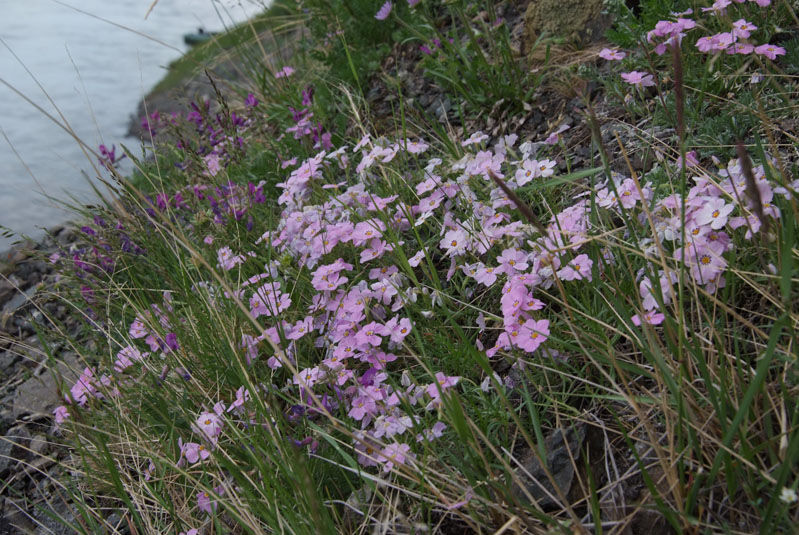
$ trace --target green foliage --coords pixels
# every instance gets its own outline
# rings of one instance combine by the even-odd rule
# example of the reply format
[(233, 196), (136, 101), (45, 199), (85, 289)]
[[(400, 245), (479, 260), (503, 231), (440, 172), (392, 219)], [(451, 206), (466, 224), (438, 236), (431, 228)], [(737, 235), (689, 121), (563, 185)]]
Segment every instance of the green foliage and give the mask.
[[(363, 171), (320, 152), (319, 140), (286, 132), (299, 121), (288, 108), (302, 108), (302, 90), (315, 86), (314, 101), (305, 105), (342, 146), (352, 147), (371, 126), (359, 119), (370, 115), (355, 93), (395, 41), (441, 39), (441, 49), (422, 63), (427, 75), (479, 111), (503, 98), (517, 107), (539, 81), (525, 74), (509, 49), (507, 28), (470, 24), (476, 4), (421, 4), (424, 14), (398, 2), (387, 21), (375, 21), (373, 2), (305, 3), (323, 70), (299, 54), (293, 77), (257, 76), (260, 103), (243, 129), (224, 130), (229, 138), (246, 137), (243, 148), (233, 144), (217, 173), (205, 166), (207, 135), (182, 119), (169, 126), (152, 162), (140, 161), (132, 181), (120, 180), (118, 203), (83, 211), (104, 220), (77, 255), (92, 266), (86, 270), (66, 255), (62, 288), (66, 300), (86, 311), (92, 344), (79, 344), (85, 361), (108, 379), (80, 408), (74, 399), (64, 426), (89, 482), (83, 492), (123, 508), (139, 533), (181, 532), (201, 525), (216, 532), (339, 533), (418, 523), (430, 529), (564, 533), (598, 531), (608, 519), (645, 509), (678, 532), (726, 533), (733, 529), (788, 533), (799, 513), (778, 494), (799, 484), (798, 344), (799, 262), (795, 246), (799, 209), (793, 196), (777, 195), (770, 202), (784, 217), (767, 217), (769, 228), (747, 238), (747, 228), (729, 229), (728, 267), (714, 289), (696, 280), (678, 254), (687, 247), (664, 228), (684, 228), (683, 201), (698, 181), (675, 165), (673, 155), (699, 144), (707, 182), (725, 180), (708, 162), (736, 140), (745, 139), (769, 186), (787, 186), (797, 170), (768, 162), (780, 149), (765, 143), (769, 118), (794, 115), (797, 107), (771, 85), (749, 85), (740, 58), (710, 60), (687, 47), (684, 56), (686, 147), (673, 137), (645, 144), (642, 150), (667, 154), (659, 164), (629, 176), (636, 193), (652, 192), (629, 206), (599, 207), (599, 190), (621, 199), (610, 164), (537, 179), (515, 189), (520, 200), (508, 203), (490, 177), (512, 179), (523, 158), (518, 147), (504, 147), (502, 172), (466, 173), (463, 168), (491, 146), (466, 147), (442, 128), (435, 133), (443, 140), (421, 155), (408, 150), (407, 139)], [(370, 382), (333, 384), (333, 368), (320, 389), (303, 388), (299, 371), (322, 366), (332, 346), (318, 337), (344, 300), (320, 312), (314, 270), (340, 259), (352, 264), (343, 288), (374, 288), (373, 268), (395, 266), (402, 276), (400, 309), (370, 304), (363, 321), (381, 321), (397, 312), (414, 323), (411, 334), (393, 349), (398, 359), (373, 365), (393, 393), (423, 389), (416, 400), (400, 395), (395, 407), (415, 417), (402, 440), (413, 445), (416, 461), (387, 470), (364, 467), (357, 457), (366, 425), (347, 412), (346, 397)], [(469, 263), (497, 266), (501, 250), (526, 250), (538, 263), (532, 270), (550, 283), (532, 285), (545, 308), (524, 305), (553, 325), (545, 346), (532, 353), (510, 344), (490, 359), (486, 351), (508, 327), (500, 309), (508, 273), (489, 287), (472, 282)], [(307, 266), (308, 242), (328, 237), (312, 224), (281, 237), (267, 232), (295, 219), (277, 202), (297, 166), (318, 155), (319, 175), (308, 181), (296, 212), (319, 225), (340, 213), (353, 226), (373, 218), (383, 223), (388, 252), (379, 260), (361, 256), (364, 248), (344, 239)], [(530, 500), (520, 465), (523, 458), (547, 458), (546, 436), (574, 426), (590, 429), (568, 461), (576, 475), (570, 492), (555, 491), (547, 508)], [(621, 101), (630, 93), (627, 118), (644, 117), (654, 126), (675, 126), (676, 93), (664, 80), (671, 72), (670, 57), (629, 56), (620, 68), (656, 71), (661, 83), (647, 94), (593, 71)], [(484, 230), (496, 216), (514, 227), (461, 257), (448, 254), (441, 235), (454, 229)], [(642, 33), (676, 4), (650, 1), (620, 19), (616, 39), (637, 43)], [(292, 302), (278, 318), (252, 313), (254, 289), (264, 278), (280, 285)], [(442, 210), (424, 216), (406, 209), (407, 229), (388, 203), (418, 204), (425, 179), (446, 192)], [(152, 355), (115, 371), (120, 348), (152, 343)], [(199, 414), (216, 414), (224, 419), (224, 431), (208, 442), (197, 429)], [(643, 281), (648, 280), (663, 323), (643, 323)], [(590, 271), (571, 281), (557, 273), (583, 253), (594, 260)], [(568, 208), (585, 198), (585, 229), (566, 232)], [(211, 454), (201, 461), (189, 461), (178, 445), (200, 440)], [(524, 206), (548, 222), (547, 239), (519, 215)], [(318, 319), (310, 336), (288, 338), (295, 325), (311, 313)], [(438, 421), (447, 425), (437, 441), (414, 440)], [(149, 342), (130, 338), (135, 317), (151, 332)], [(643, 489), (625, 512), (616, 505), (630, 488)], [(558, 157), (567, 146), (540, 147), (534, 158)], [(741, 215), (755, 209), (744, 200), (722, 195)], [(446, 394), (436, 372), (461, 378)], [(223, 266), (224, 246), (242, 257), (234, 266)], [(216, 511), (199, 510), (201, 495), (217, 501)], [(286, 250), (284, 240), (300, 236), (307, 242)], [(369, 200), (348, 203), (345, 187), (356, 200), (361, 187)], [(388, 140), (372, 137), (372, 144), (390, 151)], [(655, 202), (679, 194), (671, 209)], [(260, 338), (253, 358), (246, 337)], [(232, 103), (220, 99), (222, 123)], [(441, 402), (435, 405), (427, 386), (437, 389)], [(366, 156), (350, 150), (346, 157), (361, 161)], [(442, 158), (438, 165), (425, 170), (430, 158)], [(405, 115), (394, 119), (404, 133)], [(418, 266), (408, 259), (421, 250)]]

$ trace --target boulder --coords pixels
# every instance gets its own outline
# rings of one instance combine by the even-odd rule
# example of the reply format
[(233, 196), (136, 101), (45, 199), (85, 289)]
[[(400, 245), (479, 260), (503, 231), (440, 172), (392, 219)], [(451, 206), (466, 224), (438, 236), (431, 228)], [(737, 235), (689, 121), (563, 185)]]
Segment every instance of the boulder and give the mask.
[[(25, 414), (40, 415), (51, 415), (54, 408), (64, 402), (58, 395), (56, 378), (53, 372), (49, 370), (40, 376), (31, 378), (18, 387), (14, 399), (12, 413), (15, 419)], [(62, 377), (68, 387), (79, 377), (80, 363), (76, 355), (70, 353), (57, 366), (56, 374)]]
[(523, 53), (529, 54), (538, 38), (543, 34), (549, 36), (563, 39), (569, 44), (583, 46), (602, 38), (605, 32), (610, 26), (612, 19), (610, 15), (604, 12), (604, 0), (531, 0), (524, 15), (524, 30)]
[(514, 482), (513, 491), (518, 500), (529, 503), (528, 494), (533, 498), (544, 511), (551, 510), (558, 508), (558, 502), (552, 498), (558, 496), (557, 492), (547, 474), (551, 475), (560, 492), (564, 497), (568, 496), (575, 474), (575, 462), (581, 457), (581, 448), (586, 435), (586, 426), (582, 423), (578, 423), (573, 426), (564, 429), (558, 428), (549, 433), (545, 438), (543, 448), (546, 455), (544, 466), (536, 453), (528, 449), (520, 455), (520, 466), (515, 469), (516, 479), (524, 488)]

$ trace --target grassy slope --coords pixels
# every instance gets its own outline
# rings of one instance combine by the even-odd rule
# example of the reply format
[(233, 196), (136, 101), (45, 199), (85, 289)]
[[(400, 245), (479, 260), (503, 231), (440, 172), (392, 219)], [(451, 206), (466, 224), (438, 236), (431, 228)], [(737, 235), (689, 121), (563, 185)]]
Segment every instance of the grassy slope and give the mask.
[[(387, 382), (397, 390), (409, 380), (424, 390), (421, 406), (400, 405), (418, 420), (404, 442), (441, 419), (448, 427), (440, 442), (413, 444), (419, 469), (360, 470), (357, 458), (359, 424), (344, 407), (332, 412), (317, 399), (301, 399), (292, 381), (298, 369), (313, 370), (327, 356), (307, 338), (297, 342), (294, 362), (274, 371), (265, 361), (293, 344), (281, 337), (277, 348), (263, 340), (252, 366), (245, 359), (241, 334), (256, 336), (272, 324), (287, 332), (309, 312), (314, 269), (285, 246), (256, 242), (263, 232), (287, 221), (274, 202), (289, 172), (280, 163), (294, 155), (301, 162), (319, 152), (310, 135), (298, 140), (279, 135), (295, 123), (286, 107), (301, 108), (301, 92), (310, 81), (316, 85), (315, 119), (330, 125), (344, 116), (353, 136), (336, 129), (336, 145), (353, 145), (370, 125), (357, 119), (369, 115), (354, 90), (337, 85), (358, 60), (345, 56), (334, 74), (309, 68), (288, 80), (265, 79), (258, 95), (262, 107), (253, 113), (245, 154), (230, 152), (230, 165), (214, 179), (205, 172), (206, 152), (166, 147), (160, 167), (147, 166), (139, 183), (171, 200), (159, 209), (129, 192), (126, 230), (145, 246), (146, 255), (129, 255), (118, 232), (98, 229), (122, 266), (110, 278), (97, 277), (97, 294), (114, 296), (96, 308), (109, 330), (99, 355), (86, 351), (87, 361), (112, 369), (117, 350), (132, 341), (126, 335), (135, 314), (175, 307), (167, 317), (182, 347), (134, 368), (137, 380), (117, 383), (125, 395), (89, 405), (107, 435), (96, 432), (75, 408), (75, 433), (85, 438), (80, 447), (106, 492), (113, 485), (120, 500), (128, 493), (154, 510), (124, 504), (141, 525), (177, 530), (209, 523), (257, 532), (262, 524), (302, 533), (353, 529), (372, 520), (383, 528), (406, 520), (451, 529), (496, 531), (506, 525), (528, 532), (590, 532), (601, 521), (620, 534), (626, 523), (650, 530), (723, 533), (740, 524), (751, 530), (765, 517), (770, 524), (788, 526), (797, 516), (778, 499), (776, 491), (795, 484), (797, 458), (795, 336), (785, 328), (796, 323), (795, 202), (780, 197), (779, 205), (789, 217), (760, 242), (744, 239), (745, 227), (733, 232), (735, 248), (726, 288), (710, 290), (693, 282), (688, 269), (636, 239), (650, 236), (664, 212), (652, 202), (618, 210), (592, 210), (591, 233), (580, 250), (595, 259), (590, 281), (559, 280), (535, 293), (547, 306), (536, 318), (552, 322), (545, 349), (531, 356), (512, 349), (491, 360), (479, 347), (491, 347), (502, 330), (501, 282), (489, 288), (474, 284), (462, 269), (447, 275), (450, 260), (442, 236), (446, 231), (437, 214), (426, 224), (403, 231), (391, 212), (350, 207), (352, 223), (384, 221), (386, 239), (397, 247), (383, 262), (399, 268), (397, 284), (407, 299), (399, 313), (414, 320), (414, 329), (390, 365)], [(367, 182), (372, 195), (418, 203), (414, 187), (426, 179), (421, 170), (428, 156), (440, 156), (442, 180), (459, 178), (447, 165), (476, 152), (426, 125), (400, 107), (394, 123), (425, 135), (435, 146), (424, 156), (401, 152), (392, 162), (378, 162)], [(574, 465), (574, 495), (550, 497), (545, 513), (525, 499), (524, 478), (516, 466), (537, 457), (548, 434), (574, 425), (588, 430), (585, 448), (565, 463)], [(252, 426), (228, 419), (216, 451), (206, 463), (174, 465), (181, 456), (176, 440), (201, 440), (191, 423), (218, 401), (231, 404), (240, 385), (255, 393), (246, 416), (267, 424)], [(576, 193), (594, 194), (597, 171), (536, 181), (518, 191), (520, 203), (498, 208), (512, 221), (524, 222), (515, 207), (528, 206), (547, 217), (574, 203)], [(488, 65), (467, 43), (450, 64), (442, 53), (438, 80), (455, 94), (481, 91), (476, 103), (496, 94), (502, 66)], [(269, 264), (294, 303), (279, 322), (249, 316), (251, 289), (241, 284)], [(662, 326), (635, 326), (630, 319), (641, 311), (638, 272), (657, 281), (659, 271), (675, 273), (676, 299), (661, 304), (665, 317)], [(265, 180), (268, 202), (247, 205), (254, 227), (222, 210), (224, 225), (212, 223), (220, 208), (182, 188), (186, 207), (177, 205), (175, 188), (199, 184), (217, 186), (215, 202), (252, 199), (245, 185)], [(644, 187), (659, 200), (668, 192), (688, 193), (687, 176), (669, 162), (640, 177), (629, 167), (628, 190)], [(351, 167), (362, 158), (354, 153), (350, 168), (325, 167), (308, 196), (307, 213), (336, 217), (327, 186), (356, 178)], [(339, 256), (354, 264), (347, 289), (372, 282), (360, 246), (343, 243), (319, 261), (329, 265)], [(503, 237), (494, 248), (468, 257), (496, 265), (500, 249), (527, 248), (537, 237), (535, 228), (524, 226), (522, 238)], [(354, 490), (368, 491), (374, 499), (363, 518), (349, 519), (342, 504)], [(438, 371), (462, 378), (440, 407), (420, 410), (435, 395)], [(629, 112), (639, 120), (667, 100), (634, 92)], [(229, 271), (217, 269), (221, 247), (256, 255)], [(490, 181), (473, 177), (465, 183), (488, 205), (498, 195)], [(174, 70), (184, 74), (225, 47), (211, 44)], [(225, 513), (207, 516), (197, 509), (202, 494), (219, 495)], [(464, 226), (482, 206), (455, 204), (451, 217)], [(762, 179), (785, 185), (777, 167), (765, 165)], [(543, 146), (538, 157), (570, 158), (557, 146)], [(701, 108), (689, 109), (689, 129), (702, 126)], [(241, 301), (218, 298), (240, 285), (247, 292)], [(501, 167), (507, 179), (517, 172), (514, 152)], [(452, 76), (469, 68), (468, 87), (459, 86)], [(407, 258), (424, 247), (429, 249), (417, 267)], [(142, 475), (148, 457), (156, 467), (152, 480)], [(366, 37), (351, 54), (372, 53)], [(165, 336), (162, 324), (150, 317), (147, 327)], [(95, 248), (90, 261), (102, 263), (102, 248)], [(643, 68), (643, 59), (630, 59), (627, 68)], [(750, 150), (760, 163), (765, 153), (752, 144)], [(563, 264), (575, 261), (578, 251), (563, 254)], [(535, 241), (536, 255), (553, 245)], [(208, 142), (198, 133), (188, 146)], [(163, 294), (166, 288), (175, 293), (172, 305)], [(743, 214), (746, 203), (729, 196)], [(526, 90), (508, 95), (509, 99), (526, 97)], [(701, 88), (719, 95), (721, 85)], [(216, 297), (197, 289), (202, 282)], [(499, 372), (504, 386), (490, 379)], [(239, 186), (226, 191), (228, 178)]]

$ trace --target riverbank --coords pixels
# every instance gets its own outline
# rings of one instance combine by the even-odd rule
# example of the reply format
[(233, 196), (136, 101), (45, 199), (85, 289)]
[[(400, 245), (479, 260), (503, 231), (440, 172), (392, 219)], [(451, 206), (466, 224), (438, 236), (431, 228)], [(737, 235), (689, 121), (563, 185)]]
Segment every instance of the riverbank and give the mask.
[[(47, 259), (54, 255), (66, 255), (78, 249), (79, 232), (67, 226), (51, 228), (47, 236), (38, 243), (28, 242), (0, 254), (0, 480), (3, 484), (0, 488), (0, 534), (9, 535), (23, 532), (64, 535), (74, 531), (51, 517), (54, 513), (71, 523), (76, 523), (77, 515), (63, 486), (70, 478), (68, 466), (72, 464), (70, 450), (62, 444), (63, 435), (53, 424), (53, 409), (62, 403), (64, 390), (59, 387), (61, 380), (75, 380), (83, 367), (76, 350), (70, 343), (80, 339), (79, 333), (84, 323), (81, 310), (76, 310), (58, 297), (58, 285), (54, 265)], [(63, 332), (62, 342), (45, 346), (39, 335), (44, 330), (57, 328)]]
[[(336, 1), (305, 3), (304, 20), (314, 40), (287, 61), (267, 64), (228, 97), (215, 92), (216, 110), (199, 105), (186, 117), (157, 116), (155, 159), (143, 162), (134, 185), (120, 179), (118, 204), (90, 207), (79, 245), (53, 261), (62, 301), (85, 313), (75, 350), (86, 365), (53, 415), (83, 472), (78, 495), (86, 517), (113, 532), (204, 534), (286, 530), (301, 535), (383, 532), (659, 535), (788, 532), (799, 522), (799, 405), (797, 221), (799, 217), (796, 140), (788, 127), (799, 107), (798, 54), (799, 21), (787, 5), (753, 1), (674, 15), (652, 0), (635, 13), (619, 5), (607, 42), (590, 26), (549, 41), (538, 28), (560, 21), (551, 4), (575, 11), (571, 2), (477, 3), (387, 2), (376, 11)], [(606, 4), (598, 0), (579, 3), (589, 23)]]

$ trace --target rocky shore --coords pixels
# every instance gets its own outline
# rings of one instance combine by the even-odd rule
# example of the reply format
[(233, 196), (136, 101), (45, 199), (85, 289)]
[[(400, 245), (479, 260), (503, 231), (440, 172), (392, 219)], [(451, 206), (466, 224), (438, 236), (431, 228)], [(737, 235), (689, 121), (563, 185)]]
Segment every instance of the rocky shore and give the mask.
[[(51, 534), (73, 533), (64, 523), (75, 522), (75, 512), (64, 489), (68, 481), (69, 451), (60, 444), (59, 430), (54, 425), (52, 410), (62, 403), (56, 377), (76, 377), (81, 364), (69, 341), (75, 338), (81, 327), (80, 315), (56, 297), (56, 280), (53, 268), (47, 259), (51, 254), (68, 252), (77, 245), (79, 234), (67, 225), (53, 229), (38, 243), (23, 243), (0, 255), (0, 375), (0, 497), (0, 535), (20, 533)], [(54, 323), (60, 325), (65, 339), (48, 344), (49, 355), (36, 332), (41, 328)]]

